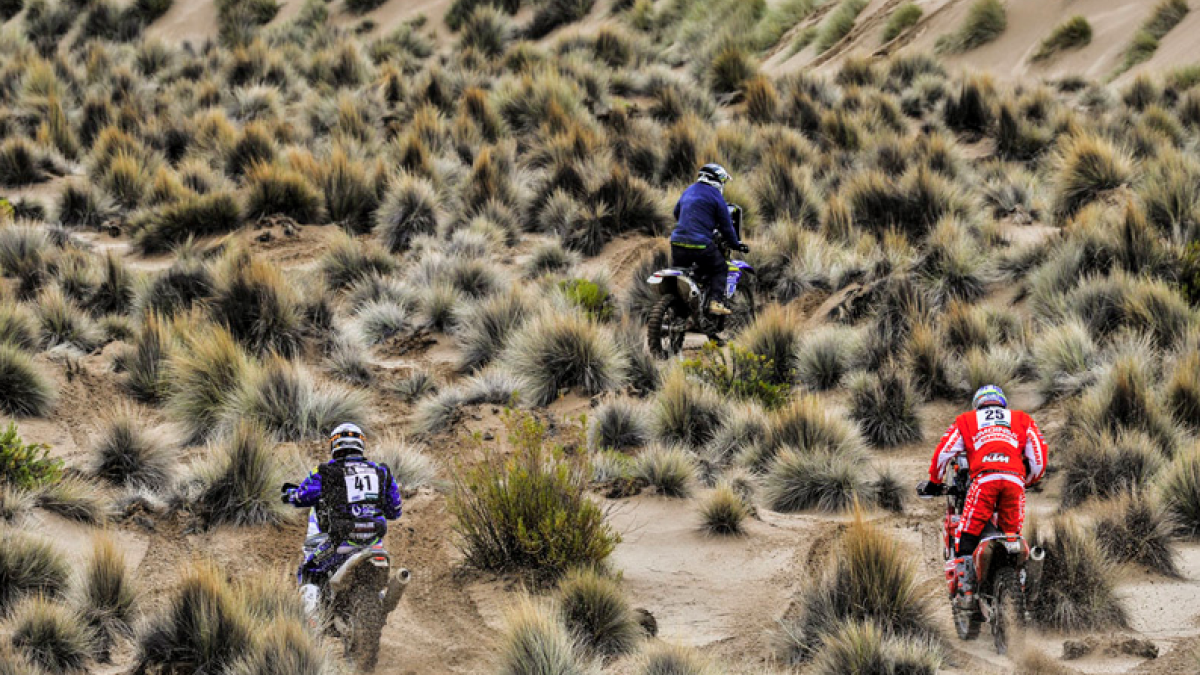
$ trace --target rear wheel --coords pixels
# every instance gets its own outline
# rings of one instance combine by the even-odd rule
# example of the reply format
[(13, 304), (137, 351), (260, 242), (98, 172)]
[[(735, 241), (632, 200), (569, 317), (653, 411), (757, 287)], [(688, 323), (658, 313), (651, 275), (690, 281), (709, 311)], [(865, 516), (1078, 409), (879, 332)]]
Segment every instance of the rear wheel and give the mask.
[(348, 656), (355, 664), (360, 672), (369, 673), (374, 670), (377, 662), (380, 643), (380, 638), (385, 616), (380, 590), (373, 585), (364, 583), (354, 589), (349, 598), (350, 605), (347, 609), (348, 621), (348, 634), (345, 638), (345, 644)]
[(994, 605), (992, 621), (992, 629), (995, 647), (998, 654), (1005, 655), (1012, 644), (1019, 640), (1023, 624), (1023, 596), (1016, 570), (1010, 567), (1001, 570), (997, 575), (994, 590)]
[(725, 331), (731, 337), (753, 323), (757, 315), (757, 309), (753, 290), (748, 280), (743, 280), (738, 286), (733, 296), (728, 299), (728, 306), (731, 312), (725, 321)]
[(956, 604), (953, 608), (953, 616), (957, 635), (962, 640), (972, 640), (977, 638), (980, 632), (980, 617), (975, 609), (965, 609), (959, 608)]
[(664, 359), (681, 352), (686, 334), (687, 319), (677, 299), (669, 295), (659, 300), (650, 311), (647, 321), (647, 339), (650, 352), (655, 358)]

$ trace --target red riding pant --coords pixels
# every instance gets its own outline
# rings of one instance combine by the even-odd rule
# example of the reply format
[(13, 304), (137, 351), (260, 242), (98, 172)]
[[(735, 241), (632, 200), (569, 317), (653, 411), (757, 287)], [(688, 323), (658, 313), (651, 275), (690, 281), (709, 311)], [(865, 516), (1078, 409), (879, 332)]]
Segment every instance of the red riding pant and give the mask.
[(978, 475), (973, 481), (966, 497), (962, 516), (955, 533), (956, 540), (964, 534), (980, 535), (986, 525), (995, 514), (997, 521), (997, 527), (1006, 534), (1019, 534), (1022, 528), (1025, 514), (1025, 488), (1023, 480), (1015, 475), (1003, 473), (993, 473)]

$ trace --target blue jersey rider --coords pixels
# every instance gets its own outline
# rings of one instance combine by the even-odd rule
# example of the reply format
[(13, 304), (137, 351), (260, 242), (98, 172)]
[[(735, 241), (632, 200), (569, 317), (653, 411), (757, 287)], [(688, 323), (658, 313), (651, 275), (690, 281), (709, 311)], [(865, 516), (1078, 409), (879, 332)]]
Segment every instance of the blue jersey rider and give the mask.
[(673, 212), (677, 222), (671, 236), (672, 267), (684, 268), (696, 265), (699, 276), (707, 279), (708, 314), (723, 316), (731, 313), (722, 300), (727, 286), (728, 264), (715, 239), (716, 233), (720, 233), (728, 246), (743, 252), (750, 250), (741, 240), (732, 222), (729, 208), (723, 196), (724, 187), (731, 177), (721, 165), (709, 163), (700, 168), (696, 182), (684, 191)]

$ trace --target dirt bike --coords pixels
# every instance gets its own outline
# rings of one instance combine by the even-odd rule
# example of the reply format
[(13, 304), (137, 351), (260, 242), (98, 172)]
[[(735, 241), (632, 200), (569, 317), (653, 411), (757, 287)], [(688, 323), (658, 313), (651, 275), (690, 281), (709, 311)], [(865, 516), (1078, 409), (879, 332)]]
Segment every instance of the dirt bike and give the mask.
[[(947, 505), (942, 524), (944, 568), (957, 636), (964, 641), (977, 638), (983, 622), (990, 624), (995, 650), (1004, 656), (1016, 634), (1022, 631), (1029, 618), (1028, 607), (1036, 600), (1040, 585), (1045, 552), (1041, 547), (1031, 547), (1021, 535), (1001, 532), (993, 523), (988, 523), (981, 534), (980, 542), (972, 555), (975, 574), (975, 603), (959, 592), (955, 564), (955, 531), (959, 523), (970, 484), (969, 472), (964, 457), (955, 462), (954, 480), (941, 491), (947, 498)], [(922, 494), (923, 499), (937, 495)]]
[[(696, 267), (666, 269), (655, 272), (647, 281), (661, 296), (651, 309), (647, 321), (647, 343), (652, 356), (662, 359), (677, 355), (682, 351), (687, 333), (698, 333), (719, 341), (719, 335), (727, 330), (735, 332), (753, 322), (756, 312), (752, 278), (756, 271), (745, 261), (730, 258), (736, 242), (726, 242), (719, 232), (713, 233), (728, 264), (728, 273), (724, 301), (732, 313), (728, 316), (713, 316), (708, 313), (707, 280), (698, 277)], [(731, 204), (729, 208), (735, 231), (740, 239), (741, 209)]]

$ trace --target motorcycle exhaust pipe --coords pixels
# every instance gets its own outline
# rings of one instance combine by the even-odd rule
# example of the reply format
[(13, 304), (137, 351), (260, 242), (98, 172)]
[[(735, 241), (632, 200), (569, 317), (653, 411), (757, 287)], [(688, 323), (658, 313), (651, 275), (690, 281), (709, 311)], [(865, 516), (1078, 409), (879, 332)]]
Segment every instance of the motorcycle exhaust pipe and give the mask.
[(1030, 551), (1029, 557), (1026, 562), (1025, 569), (1026, 576), (1025, 583), (1027, 600), (1031, 602), (1037, 598), (1040, 589), (1045, 557), (1046, 553), (1045, 549), (1039, 546), (1035, 546)]
[(384, 606), (385, 614), (389, 614), (396, 609), (411, 579), (411, 572), (406, 568), (399, 568), (390, 576), (385, 597)]

